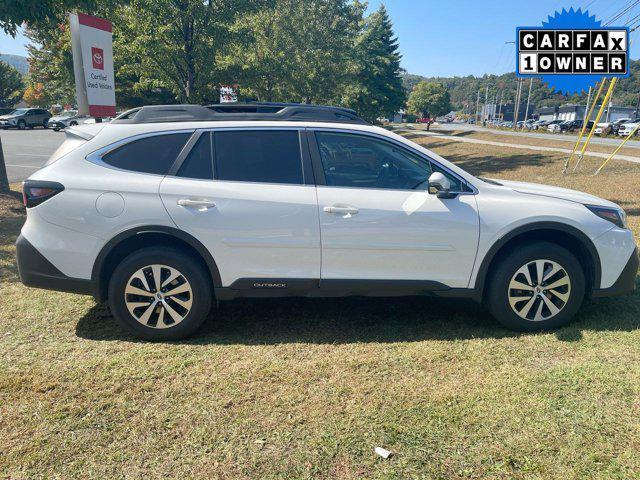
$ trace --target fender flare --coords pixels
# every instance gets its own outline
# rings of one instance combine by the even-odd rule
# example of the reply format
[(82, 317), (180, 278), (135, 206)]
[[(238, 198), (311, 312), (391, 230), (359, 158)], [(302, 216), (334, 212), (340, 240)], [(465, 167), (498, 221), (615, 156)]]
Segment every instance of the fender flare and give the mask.
[(93, 264), (91, 279), (97, 286), (97, 290), (101, 291), (102, 286), (100, 284), (101, 280), (100, 276), (103, 269), (105, 261), (109, 254), (120, 244), (124, 241), (137, 235), (149, 233), (157, 233), (178, 239), (188, 244), (197, 251), (200, 256), (204, 259), (212, 279), (214, 288), (222, 287), (221, 277), (216, 263), (208, 249), (198, 240), (191, 235), (181, 230), (172, 227), (155, 225), (135, 227), (120, 233), (107, 242), (102, 248)]
[(590, 238), (583, 232), (577, 228), (563, 223), (548, 221), (536, 222), (520, 226), (510, 231), (498, 239), (490, 248), (482, 261), (477, 274), (474, 289), (478, 294), (481, 299), (489, 272), (488, 270), (491, 263), (501, 248), (514, 238), (524, 233), (540, 230), (553, 230), (568, 234), (574, 237), (589, 253), (594, 266), (592, 288), (599, 288), (601, 280), (601, 263), (598, 251)]

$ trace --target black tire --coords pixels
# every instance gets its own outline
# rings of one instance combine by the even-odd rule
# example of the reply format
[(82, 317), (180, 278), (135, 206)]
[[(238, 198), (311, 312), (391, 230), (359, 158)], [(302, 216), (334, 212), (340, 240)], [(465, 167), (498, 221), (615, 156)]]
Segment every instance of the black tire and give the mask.
[(48, 120), (44, 119), (46, 120), (44, 120), (42, 125), (44, 129), (48, 129)]
[[(577, 312), (583, 302), (585, 291), (585, 278), (583, 270), (579, 262), (574, 255), (564, 248), (556, 244), (549, 242), (540, 241), (519, 246), (501, 259), (494, 271), (490, 273), (490, 278), (486, 298), (488, 307), (493, 316), (501, 323), (508, 328), (520, 331), (538, 331), (558, 328), (568, 323)], [(524, 312), (529, 302), (525, 300), (517, 302), (512, 309), (509, 295), (512, 294), (512, 298), (527, 295), (536, 296), (534, 292), (530, 293), (523, 290), (510, 290), (510, 283), (518, 270), (525, 265), (536, 260), (547, 260), (555, 262), (563, 268), (570, 281), (570, 287), (561, 293), (570, 294), (565, 304), (560, 299), (551, 293), (547, 293), (547, 299), (563, 306), (557, 314), (551, 316), (551, 310), (544, 306), (545, 302), (540, 293), (530, 306), (529, 313)], [(523, 318), (515, 312), (513, 308), (518, 308), (527, 316), (533, 316), (542, 302), (542, 316), (547, 312), (549, 317), (537, 321)], [(533, 284), (537, 283), (537, 274), (534, 267), (530, 273)], [(552, 276), (546, 279), (552, 282), (556, 282), (557, 276)], [(562, 271), (555, 275), (563, 276)], [(548, 268), (551, 264), (545, 264)]]
[(17, 124), (18, 129), (23, 130), (27, 129), (26, 128), (26, 122), (23, 120), (19, 120)]
[[(126, 328), (138, 337), (146, 340), (157, 341), (178, 340), (190, 336), (201, 326), (210, 312), (213, 293), (213, 289), (208, 275), (201, 265), (190, 256), (174, 248), (158, 247), (149, 247), (137, 251), (129, 255), (117, 266), (110, 279), (108, 293), (110, 309), (115, 318)], [(125, 290), (129, 284), (130, 279), (137, 271), (151, 265), (163, 265), (178, 270), (191, 287), (191, 306), (182, 320), (175, 325), (164, 328), (156, 328), (152, 326), (144, 325), (134, 317), (127, 307), (125, 296)], [(132, 297), (128, 294), (127, 299), (132, 302)], [(167, 319), (171, 319), (166, 310)], [(165, 275), (168, 271), (162, 270)], [(137, 310), (132, 311), (137, 314)]]
[(79, 124), (75, 121), (71, 121), (70, 124), (71, 127), (76, 126)]
[(60, 131), (60, 129), (61, 128), (55, 127), (52, 129), (56, 132)]

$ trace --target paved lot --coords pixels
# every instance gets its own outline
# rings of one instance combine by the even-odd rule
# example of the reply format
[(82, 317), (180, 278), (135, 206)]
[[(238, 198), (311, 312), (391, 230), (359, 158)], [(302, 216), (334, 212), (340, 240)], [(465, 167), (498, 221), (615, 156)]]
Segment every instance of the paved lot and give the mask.
[(58, 132), (37, 128), (37, 129), (21, 131), (17, 130), (0, 130), (0, 137), (2, 143), (9, 182), (18, 182), (24, 180), (41, 167), (64, 140), (65, 136), (64, 132)]

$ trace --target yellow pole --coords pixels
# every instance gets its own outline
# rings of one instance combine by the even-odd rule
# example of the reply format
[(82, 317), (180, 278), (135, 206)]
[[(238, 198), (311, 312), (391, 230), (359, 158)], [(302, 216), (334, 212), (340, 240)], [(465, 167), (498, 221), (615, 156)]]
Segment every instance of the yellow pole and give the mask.
[(604, 167), (618, 152), (625, 144), (625, 143), (633, 137), (640, 126), (640, 124), (638, 124), (633, 130), (621, 143), (614, 151), (603, 163), (596, 171), (593, 176), (600, 174), (599, 173)]
[(571, 154), (568, 158), (564, 165), (563, 174), (566, 173), (568, 167), (583, 137), (587, 127), (589, 119), (590, 119), (596, 104), (602, 92), (604, 86), (607, 78), (603, 77), (599, 88), (589, 107), (589, 110), (584, 120), (582, 128), (576, 142), (574, 146)]
[(583, 157), (585, 152), (599, 122), (601, 118), (605, 108), (613, 92), (615, 85), (617, 81), (617, 77), (615, 77), (611, 80), (609, 88), (603, 100), (592, 128), (582, 148), (578, 158), (574, 171), (577, 169), (578, 165)]

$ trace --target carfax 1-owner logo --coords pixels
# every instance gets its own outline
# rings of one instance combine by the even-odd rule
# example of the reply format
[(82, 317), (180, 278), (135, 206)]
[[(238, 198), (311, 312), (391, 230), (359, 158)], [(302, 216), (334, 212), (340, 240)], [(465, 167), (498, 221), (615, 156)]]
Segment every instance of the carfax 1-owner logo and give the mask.
[(542, 81), (548, 84), (550, 88), (568, 94), (579, 93), (592, 87), (603, 77), (625, 77), (629, 75), (629, 28), (622, 26), (602, 26), (600, 21), (586, 11), (572, 9), (557, 12), (539, 27), (517, 27), (516, 32), (516, 50), (517, 76), (522, 77), (542, 77)]

